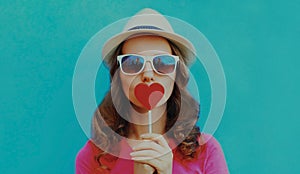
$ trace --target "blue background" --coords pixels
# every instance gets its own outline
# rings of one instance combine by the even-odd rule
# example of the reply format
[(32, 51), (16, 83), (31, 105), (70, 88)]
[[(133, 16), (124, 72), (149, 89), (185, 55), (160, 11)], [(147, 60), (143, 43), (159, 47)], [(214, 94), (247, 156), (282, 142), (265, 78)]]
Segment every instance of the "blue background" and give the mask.
[(226, 109), (221, 123), (215, 135), (222, 145), (231, 173), (299, 173), (298, 162), (300, 142), (299, 120), (299, 71), (300, 59), (299, 50), (300, 32), (299, 1), (262, 1), (258, 0), (232, 1), (182, 1), (178, 2), (164, 1), (155, 3), (151, 1), (64, 1), (34, 1), (0, 1), (0, 8), (0, 72), (1, 76), (0, 99), (0, 174), (29, 173), (74, 173), (74, 160), (77, 152), (85, 143), (88, 139), (77, 122), (72, 103), (72, 81), (73, 71), (78, 57), (85, 44), (94, 34), (104, 27), (122, 18), (131, 16), (144, 7), (151, 7), (167, 15), (182, 19), (198, 28), (209, 40), (217, 52), (223, 65), (227, 81), (227, 100)]

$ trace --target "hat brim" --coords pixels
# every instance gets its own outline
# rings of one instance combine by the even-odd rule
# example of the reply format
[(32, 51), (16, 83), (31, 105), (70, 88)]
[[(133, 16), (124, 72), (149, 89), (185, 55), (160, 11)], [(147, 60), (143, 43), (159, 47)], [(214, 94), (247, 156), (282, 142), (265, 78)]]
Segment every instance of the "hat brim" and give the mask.
[(140, 30), (135, 30), (123, 32), (114, 36), (107, 41), (104, 45), (102, 51), (102, 57), (105, 63), (110, 67), (110, 66), (108, 62), (110, 61), (108, 60), (115, 51), (118, 46), (119, 45), (124, 41), (131, 37), (131, 36), (138, 35), (138, 36), (143, 35), (155, 35), (166, 38), (175, 44), (181, 52), (185, 52), (187, 56), (183, 57), (187, 63), (187, 65), (189, 65), (194, 61), (195, 57), (195, 49), (192, 43), (182, 36), (179, 35), (174, 33), (171, 33), (160, 30), (138, 29)]

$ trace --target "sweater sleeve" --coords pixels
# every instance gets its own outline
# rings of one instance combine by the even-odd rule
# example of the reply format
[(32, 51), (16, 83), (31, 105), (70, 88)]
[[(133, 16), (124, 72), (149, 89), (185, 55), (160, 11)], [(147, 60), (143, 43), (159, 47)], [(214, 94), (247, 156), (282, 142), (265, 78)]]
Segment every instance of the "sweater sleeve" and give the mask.
[(103, 174), (110, 173), (106, 170), (98, 167), (98, 164), (94, 157), (99, 151), (91, 141), (88, 141), (85, 145), (78, 153), (76, 157), (75, 166), (76, 174)]
[(209, 137), (206, 137), (206, 139), (208, 138), (207, 144), (207, 159), (205, 165), (204, 173), (207, 174), (227, 174), (229, 173), (225, 158), (223, 151), (220, 144), (219, 143), (213, 136), (209, 136)]

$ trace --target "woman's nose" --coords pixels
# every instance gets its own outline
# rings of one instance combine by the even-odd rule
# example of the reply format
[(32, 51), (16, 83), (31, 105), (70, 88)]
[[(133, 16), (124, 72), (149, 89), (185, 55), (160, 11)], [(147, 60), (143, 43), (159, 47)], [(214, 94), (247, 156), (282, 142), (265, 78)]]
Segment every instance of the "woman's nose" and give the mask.
[(154, 81), (154, 72), (150, 62), (146, 62), (144, 69), (142, 73), (142, 81), (145, 82), (149, 82)]

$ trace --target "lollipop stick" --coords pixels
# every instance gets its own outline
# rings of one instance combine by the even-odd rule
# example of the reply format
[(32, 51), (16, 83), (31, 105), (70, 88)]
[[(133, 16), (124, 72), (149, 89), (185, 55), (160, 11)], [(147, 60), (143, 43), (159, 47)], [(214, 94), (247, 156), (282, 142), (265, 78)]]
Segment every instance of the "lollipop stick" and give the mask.
[(149, 121), (148, 128), (148, 132), (151, 133), (152, 133), (152, 114), (150, 109), (148, 112), (148, 123)]

